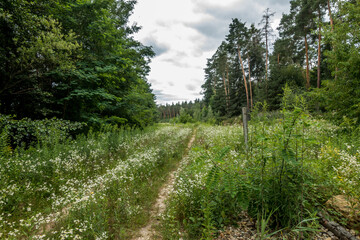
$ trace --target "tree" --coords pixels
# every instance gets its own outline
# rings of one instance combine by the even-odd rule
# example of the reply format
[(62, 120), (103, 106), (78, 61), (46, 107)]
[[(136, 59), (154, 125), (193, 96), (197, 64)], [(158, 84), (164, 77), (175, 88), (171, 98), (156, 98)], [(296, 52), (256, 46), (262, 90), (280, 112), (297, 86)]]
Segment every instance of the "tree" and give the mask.
[(97, 126), (113, 116), (126, 119), (128, 123), (141, 126), (151, 123), (155, 105), (155, 101), (146, 77), (150, 69), (149, 66), (150, 58), (155, 55), (151, 48), (145, 46), (133, 39), (132, 35), (140, 29), (137, 25), (128, 26), (128, 20), (134, 8), (136, 1), (117, 0), (74, 1), (70, 0), (54, 1), (34, 0), (36, 1), (15, 0), (13, 1), (2, 1), (0, 7), (0, 22), (1, 34), (0, 59), (1, 63), (0, 72), (1, 79), (0, 88), (1, 113), (10, 114), (17, 114), (19, 118), (25, 117), (38, 118), (50, 117), (54, 116), (77, 121), (84, 121)]
[(219, 78), (222, 79), (225, 96), (226, 108), (228, 112), (229, 104), (229, 91), (228, 66), (228, 61), (227, 44), (223, 41), (220, 46), (218, 48), (215, 54), (214, 64), (216, 65), (217, 71), (220, 75)]
[(213, 58), (209, 58), (211, 59), (207, 59), (207, 64), (205, 70), (204, 68), (205, 74), (205, 83), (201, 86), (203, 90), (202, 93), (204, 96), (204, 102), (206, 106), (209, 106), (212, 98), (215, 93), (214, 84), (214, 74), (213, 62)]
[(189, 113), (183, 108), (180, 109), (179, 122), (182, 123), (189, 123), (193, 122), (193, 119)]
[(255, 28), (254, 24), (252, 24), (249, 30), (249, 39), (247, 47), (248, 63), (248, 75), (250, 90), (250, 94), (251, 110), (253, 106), (253, 99), (252, 78), (256, 79), (256, 83), (261, 83), (264, 75), (265, 68), (264, 70), (264, 61), (263, 56), (266, 51), (261, 40), (261, 32), (260, 30)]
[(207, 107), (211, 106), (213, 112), (217, 114), (220, 118), (236, 116), (241, 113), (241, 107), (245, 105), (249, 107), (253, 105), (253, 95), (252, 80), (259, 82), (263, 77), (264, 73), (264, 64), (263, 55), (265, 51), (261, 38), (261, 34), (260, 30), (256, 29), (253, 23), (249, 29), (239, 19), (234, 19), (229, 26), (229, 33), (226, 37), (226, 41), (223, 41), (211, 58), (207, 60), (207, 64), (205, 70), (205, 83), (202, 85), (204, 97), (204, 103)]
[(274, 16), (275, 12), (271, 12), (269, 8), (267, 8), (264, 12), (260, 24), (264, 25), (263, 26), (262, 31), (264, 38), (265, 36), (266, 50), (266, 56), (265, 65), (266, 65), (265, 69), (266, 78), (265, 76), (266, 82), (268, 79), (268, 53), (269, 37), (272, 35), (273, 31), (272, 27), (271, 26), (271, 18)]
[(301, 89), (303, 89), (303, 79), (302, 70), (300, 66), (290, 64), (292, 65), (280, 66), (275, 65), (272, 67), (268, 85), (268, 91), (267, 102), (269, 106), (269, 110), (274, 110), (278, 109), (282, 106), (280, 105), (285, 85), (289, 86), (292, 89), (296, 92), (301, 92)]
[(56, 114), (56, 109), (52, 108), (51, 104), (53, 100), (53, 88), (58, 83), (51, 80), (51, 73), (56, 72), (64, 74), (74, 69), (76, 59), (78, 58), (80, 45), (76, 40), (75, 34), (71, 31), (64, 33), (62, 25), (55, 19), (51, 16), (38, 14), (48, 10), (49, 5), (45, 3), (40, 4), (36, 7), (36, 3), (18, 0), (13, 2), (6, 1), (2, 2), (0, 8), (0, 26), (1, 30), (0, 45), (0, 50), (1, 54), (0, 61), (0, 77), (2, 80), (0, 84), (0, 89), (1, 113), (15, 114), (19, 117), (26, 117), (24, 116), (39, 118), (50, 116)]
[(302, 35), (304, 38), (305, 51), (306, 63), (306, 89), (310, 89), (310, 77), (309, 56), (309, 41), (308, 37), (311, 33), (311, 29), (315, 29), (316, 28), (315, 23), (313, 19), (315, 19), (315, 15), (313, 9), (312, 0), (293, 0), (291, 3), (291, 12), (294, 13), (295, 21), (294, 31), (296, 35), (297, 34)]
[(312, 9), (316, 12), (318, 20), (318, 24), (317, 22), (318, 28), (318, 50), (317, 69), (317, 88), (320, 88), (321, 84), (321, 42), (322, 38), (321, 33), (321, 28), (323, 24), (323, 18), (325, 7), (327, 4), (327, 0), (317, 0), (313, 1)]
[(236, 18), (231, 21), (232, 22), (229, 27), (229, 33), (226, 37), (226, 38), (229, 43), (230, 49), (234, 49), (235, 48), (237, 50), (238, 56), (242, 71), (243, 75), (245, 89), (247, 104), (248, 109), (249, 107), (249, 94), (247, 85), (247, 81), (245, 72), (244, 65), (242, 58), (242, 54), (241, 52), (245, 47), (246, 49), (246, 45), (248, 42), (248, 30), (244, 23), (243, 23)]
[(302, 41), (302, 36), (298, 34), (295, 30), (295, 24), (296, 26), (295, 17), (296, 12), (291, 12), (288, 14), (283, 14), (278, 28), (280, 38), (277, 39), (274, 43), (274, 50), (272, 56), (274, 56), (273, 59), (272, 64), (275, 64), (276, 61), (274, 57), (279, 59), (277, 64), (281, 64), (285, 65), (290, 64), (297, 64), (302, 66), (304, 62), (304, 58), (305, 52), (303, 47), (304, 45)]
[(354, 119), (358, 122), (360, 121), (360, 93), (359, 89), (360, 79), (360, 71), (359, 67), (360, 63), (360, 30), (358, 26), (360, 19), (360, 6), (358, 2), (346, 2), (338, 1), (338, 11), (334, 13), (333, 18), (334, 23), (333, 26), (328, 26), (324, 28), (324, 41), (333, 46), (332, 49), (327, 51), (326, 54), (330, 68), (333, 72), (333, 76), (337, 76), (332, 80), (324, 81), (324, 88), (321, 92), (322, 96), (324, 99), (324, 105), (328, 111), (331, 111), (336, 118), (340, 119), (344, 116)]
[(227, 114), (229, 109), (230, 96), (229, 95), (228, 78), (227, 74), (228, 64), (227, 49), (225, 48), (226, 44), (223, 42), (219, 47), (213, 56), (208, 60), (207, 67), (205, 70), (206, 83), (201, 87), (203, 87), (205, 95), (204, 101), (207, 106), (211, 105), (215, 111), (221, 113), (219, 114), (223, 116)]

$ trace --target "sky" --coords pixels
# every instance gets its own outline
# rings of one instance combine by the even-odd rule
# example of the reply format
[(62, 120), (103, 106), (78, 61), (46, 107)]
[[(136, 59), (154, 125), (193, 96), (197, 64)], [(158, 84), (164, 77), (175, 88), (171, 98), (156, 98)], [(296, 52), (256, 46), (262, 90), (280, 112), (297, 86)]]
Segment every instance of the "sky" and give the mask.
[(276, 14), (272, 19), (274, 31), (279, 24), (282, 13), (287, 13), (290, 7), (289, 0), (139, 0), (130, 19), (130, 24), (136, 23), (143, 28), (133, 37), (147, 46), (151, 46), (157, 55), (150, 62), (151, 71), (148, 80), (155, 95), (157, 104), (173, 103), (201, 99), (201, 86), (204, 82), (204, 70), (208, 58), (212, 56), (227, 34), (229, 25), (234, 17), (249, 25), (253, 23), (258, 26), (264, 11), (268, 8)]

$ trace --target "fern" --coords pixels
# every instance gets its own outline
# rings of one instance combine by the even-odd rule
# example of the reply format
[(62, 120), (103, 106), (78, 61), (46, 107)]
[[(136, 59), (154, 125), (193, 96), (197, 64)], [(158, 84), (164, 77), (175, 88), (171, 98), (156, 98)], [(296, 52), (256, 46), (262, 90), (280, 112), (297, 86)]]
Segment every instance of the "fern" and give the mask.
[(219, 169), (216, 165), (214, 165), (209, 172), (207, 177), (206, 184), (207, 189), (212, 190), (216, 187), (220, 178), (220, 174)]
[(224, 163), (224, 159), (225, 157), (229, 152), (230, 151), (230, 147), (227, 146), (227, 147), (222, 148), (217, 155), (214, 160), (215, 162), (220, 163)]

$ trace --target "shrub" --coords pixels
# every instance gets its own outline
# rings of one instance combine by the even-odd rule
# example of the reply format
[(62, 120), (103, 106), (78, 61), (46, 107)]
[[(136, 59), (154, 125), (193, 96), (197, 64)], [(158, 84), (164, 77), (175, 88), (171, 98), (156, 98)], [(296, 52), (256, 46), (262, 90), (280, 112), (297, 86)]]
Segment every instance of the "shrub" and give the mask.
[(178, 118), (178, 121), (181, 123), (192, 123), (194, 121), (190, 114), (183, 108), (180, 109), (180, 114)]
[(32, 145), (41, 144), (47, 144), (52, 145), (56, 142), (61, 142), (65, 141), (69, 137), (74, 137), (78, 134), (84, 131), (86, 124), (76, 122), (72, 122), (65, 120), (56, 119), (56, 118), (41, 120), (33, 120), (26, 118), (19, 120), (15, 120), (10, 116), (4, 115), (0, 115), (0, 130), (4, 136), (3, 137), (7, 139), (7, 144), (13, 149), (19, 147), (23, 147), (27, 148)]

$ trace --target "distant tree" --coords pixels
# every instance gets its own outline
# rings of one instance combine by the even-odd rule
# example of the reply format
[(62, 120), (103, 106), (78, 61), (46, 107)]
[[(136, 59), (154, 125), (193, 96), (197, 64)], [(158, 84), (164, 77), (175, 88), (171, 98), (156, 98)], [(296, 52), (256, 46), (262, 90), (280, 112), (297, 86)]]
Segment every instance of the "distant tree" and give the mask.
[(229, 48), (232, 52), (235, 48), (236, 49), (241, 67), (242, 70), (245, 89), (247, 106), (248, 108), (250, 107), (249, 102), (249, 93), (247, 85), (248, 85), (247, 82), (244, 65), (243, 58), (242, 56), (246, 55), (246, 46), (248, 43), (248, 30), (245, 24), (246, 23), (241, 22), (236, 18), (231, 21), (232, 22), (229, 27), (229, 33), (226, 37), (226, 38), (229, 43)]
[(213, 65), (213, 58), (209, 58), (211, 59), (207, 59), (207, 64), (205, 70), (205, 83), (201, 86), (203, 90), (202, 92), (204, 96), (204, 102), (206, 106), (209, 106), (212, 98), (215, 93), (215, 87), (214, 89), (215, 81), (215, 71)]
[(189, 113), (183, 108), (181, 108), (180, 111), (179, 118), (179, 122), (182, 123), (189, 123), (193, 122), (193, 119)]
[(268, 88), (268, 92), (267, 101), (270, 110), (275, 110), (280, 108), (281, 98), (282, 100), (283, 88), (287, 85), (296, 92), (301, 92), (303, 88), (303, 79), (302, 71), (301, 67), (296, 65), (278, 66), (274, 65), (271, 69), (271, 74), (269, 79)]
[(305, 51), (306, 65), (306, 89), (310, 89), (310, 80), (309, 45), (309, 36), (312, 29), (316, 29), (315, 21), (314, 20), (316, 16), (313, 10), (314, 5), (313, 7), (312, 0), (291, 0), (291, 11), (294, 15), (295, 21), (294, 29), (293, 29), (295, 34), (302, 35), (304, 38)]
[(271, 26), (271, 19), (275, 14), (275, 12), (271, 12), (269, 8), (268, 8), (264, 11), (260, 24), (263, 26), (261, 30), (262, 30), (263, 36), (265, 37), (265, 41), (266, 47), (265, 46), (266, 51), (265, 70), (266, 78), (265, 76), (266, 82), (268, 79), (268, 53), (269, 37), (271, 37), (273, 32), (273, 30)]
[(205, 121), (208, 113), (207, 107), (205, 106), (204, 106), (201, 111), (201, 120), (204, 121)]
[(208, 109), (207, 115), (206, 117), (206, 121), (209, 122), (213, 122), (215, 120), (215, 116), (211, 107), (211, 105)]
[(312, 8), (315, 13), (316, 16), (317, 14), (318, 24), (317, 22), (318, 30), (318, 47), (317, 71), (317, 85), (316, 83), (317, 88), (320, 88), (321, 84), (321, 55), (322, 57), (321, 48), (321, 40), (322, 42), (321, 30), (323, 23), (323, 18), (326, 8), (327, 2), (329, 1), (325, 0), (313, 0), (312, 4)]
[(252, 24), (249, 30), (249, 39), (247, 47), (248, 65), (248, 75), (250, 91), (250, 105), (252, 110), (253, 104), (253, 94), (252, 79), (253, 77), (257, 84), (258, 83), (262, 82), (262, 81), (264, 74), (265, 69), (264, 68), (264, 62), (263, 55), (266, 50), (264, 48), (263, 44), (261, 40), (261, 32), (260, 30), (255, 28), (254, 24)]

